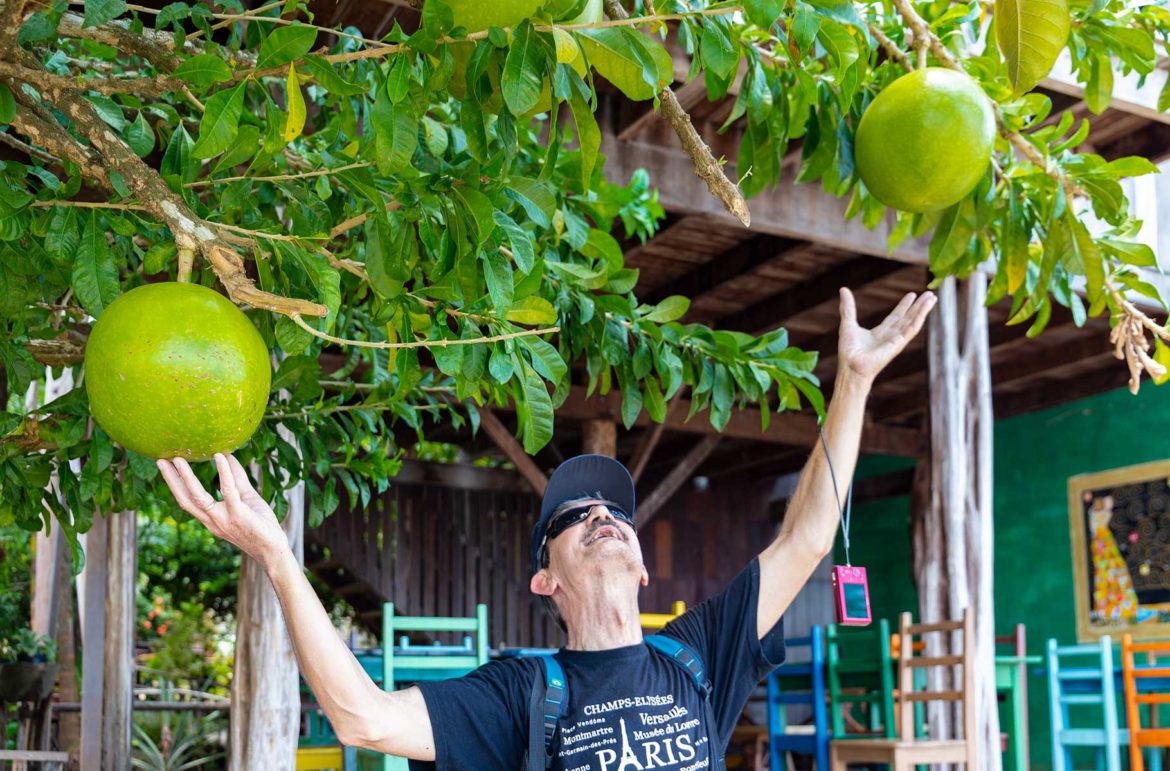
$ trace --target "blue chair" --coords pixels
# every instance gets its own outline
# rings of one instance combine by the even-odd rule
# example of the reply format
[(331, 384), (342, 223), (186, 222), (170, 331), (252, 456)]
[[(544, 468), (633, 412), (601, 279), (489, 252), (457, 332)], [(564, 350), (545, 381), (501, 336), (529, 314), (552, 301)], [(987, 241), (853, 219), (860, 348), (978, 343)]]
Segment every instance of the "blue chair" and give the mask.
[[(1111, 637), (1105, 635), (1095, 644), (1058, 646), (1055, 639), (1049, 639), (1047, 645), (1047, 660), (1052, 743), (1053, 771), (1074, 771), (1072, 751), (1075, 747), (1096, 748), (1097, 768), (1106, 771), (1121, 771), (1120, 745), (1128, 742), (1128, 734), (1119, 728)], [(1100, 716), (1092, 718), (1088, 727), (1074, 727), (1070, 718), (1070, 707), (1088, 708), (1095, 712), (1100, 711)]]
[[(827, 695), (825, 677), (825, 650), (823, 630), (814, 625), (809, 636), (785, 641), (790, 656), (794, 649), (809, 649), (808, 660), (782, 664), (770, 675), (767, 682), (769, 743), (771, 771), (785, 771), (782, 754), (786, 752), (798, 752), (814, 756), (817, 769), (825, 770), (829, 768), (829, 741), (830, 737), (826, 704)], [(801, 705), (811, 708), (813, 719), (812, 732), (794, 730), (788, 721), (788, 706)]]

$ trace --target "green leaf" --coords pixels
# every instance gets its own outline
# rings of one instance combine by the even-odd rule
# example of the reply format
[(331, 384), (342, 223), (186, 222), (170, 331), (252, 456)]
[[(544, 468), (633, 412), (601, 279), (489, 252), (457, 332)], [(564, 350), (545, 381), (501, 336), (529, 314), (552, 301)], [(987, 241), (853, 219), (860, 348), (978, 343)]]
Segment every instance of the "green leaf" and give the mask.
[(72, 272), (72, 285), (81, 304), (94, 318), (98, 318), (104, 310), (120, 293), (119, 277), (113, 255), (108, 246), (104, 228), (100, 227), (98, 212), (91, 210), (76, 250)]
[(310, 345), (313, 337), (310, 333), (303, 329), (289, 318), (283, 315), (278, 318), (275, 327), (275, 334), (277, 342), (287, 356), (296, 356), (302, 354)]
[(143, 112), (139, 111), (135, 121), (129, 125), (125, 134), (126, 143), (137, 156), (144, 157), (150, 154), (155, 146), (155, 137), (154, 130), (146, 119)]
[[(613, 27), (609, 28), (581, 30), (579, 39), (591, 65), (604, 77), (630, 99), (640, 101), (651, 99), (673, 79), (673, 63), (669, 54), (660, 44), (636, 32)], [(644, 64), (647, 60), (654, 69), (648, 73)]]
[(602, 140), (601, 132), (594, 114), (589, 104), (582, 95), (574, 91), (569, 104), (578, 136), (578, 145), (581, 169), (582, 188), (588, 191), (592, 187), (591, 182)]
[(748, 18), (751, 22), (765, 31), (769, 31), (778, 19), (785, 3), (781, 0), (745, 0), (744, 7)]
[(518, 338), (522, 346), (528, 349), (532, 358), (532, 365), (541, 376), (554, 384), (560, 382), (568, 372), (568, 368), (558, 350), (544, 339), (532, 336)]
[(1100, 249), (1085, 226), (1077, 220), (1070, 207), (1065, 213), (1065, 219), (1072, 235), (1069, 241), (1070, 253), (1082, 264), (1086, 282), (1086, 293), (1091, 306), (1101, 298), (1105, 290), (1105, 282), (1106, 274), (1104, 262)]
[(1090, 60), (1090, 72), (1084, 95), (1087, 106), (1094, 115), (1099, 115), (1107, 109), (1112, 98), (1114, 80), (1111, 60), (1109, 54), (1093, 55)]
[(623, 383), (622, 390), (621, 415), (623, 424), (628, 431), (633, 427), (642, 408), (643, 398), (641, 391), (635, 383)]
[(524, 274), (531, 272), (535, 264), (535, 252), (531, 236), (513, 220), (507, 215), (499, 211), (493, 211), (494, 222), (506, 234), (510, 244), (513, 258), (519, 271)]
[(454, 196), (463, 206), (470, 216), (476, 227), (476, 245), (483, 244), (495, 229), (494, 209), (491, 200), (481, 191), (468, 187), (455, 187), (452, 192)]
[(184, 60), (174, 72), (174, 76), (199, 87), (206, 87), (216, 83), (230, 81), (232, 77), (231, 70), (221, 57), (215, 54), (202, 54)]
[(418, 124), (417, 117), (409, 104), (394, 105), (385, 89), (378, 89), (374, 105), (370, 114), (374, 130), (376, 162), (379, 173), (386, 174), (401, 172), (410, 166), (410, 162), (418, 146)]
[(683, 317), (690, 308), (690, 299), (680, 295), (674, 295), (665, 299), (656, 306), (654, 310), (645, 316), (645, 320), (661, 323), (673, 322)]
[(101, 25), (118, 17), (126, 11), (127, 7), (125, 0), (84, 0), (84, 14), (83, 27), (87, 28)]
[(1070, 26), (1070, 14), (1067, 0), (996, 0), (994, 14), (995, 33), (998, 44), (1007, 64), (1009, 78), (1017, 96), (1030, 91), (1048, 75), (1068, 39)]
[(523, 391), (526, 408), (522, 424), (524, 436), (523, 442), (526, 452), (533, 454), (540, 450), (551, 440), (553, 433), (553, 409), (551, 399), (544, 381), (530, 368), (526, 366), (523, 369)]
[(176, 176), (181, 184), (194, 180), (198, 174), (200, 169), (199, 161), (193, 154), (193, 142), (190, 136), (181, 124), (174, 130), (169, 141), (160, 169), (164, 177)]
[(218, 92), (207, 101), (200, 125), (199, 137), (192, 149), (192, 155), (196, 158), (204, 159), (214, 157), (228, 148), (236, 136), (242, 112), (247, 81), (241, 81), (238, 85), (231, 89)]
[(529, 20), (525, 20), (513, 30), (513, 39), (507, 55), (501, 79), (501, 88), (505, 102), (512, 113), (517, 116), (522, 116), (536, 107), (541, 95), (545, 64), (545, 59), (540, 40)]
[(317, 36), (317, 28), (298, 24), (276, 27), (263, 42), (257, 62), (257, 68), (262, 69), (282, 65), (300, 59), (311, 50)]
[(344, 79), (328, 61), (320, 57), (312, 55), (307, 55), (303, 57), (303, 62), (311, 72), (317, 84), (324, 88), (329, 92), (338, 96), (352, 96), (363, 93), (367, 90), (363, 84), (352, 83)]
[(512, 176), (509, 181), (505, 191), (512, 199), (517, 201), (525, 210), (530, 218), (539, 226), (543, 228), (549, 227), (557, 205), (555, 194), (549, 185), (526, 177)]
[(931, 270), (936, 276), (951, 275), (967, 250), (975, 230), (972, 214), (973, 204), (969, 197), (947, 209), (942, 215), (929, 247), (929, 262)]
[(121, 106), (111, 98), (103, 95), (88, 95), (86, 98), (93, 106), (102, 120), (117, 132), (122, 132), (127, 124)]
[(514, 370), (512, 356), (505, 351), (502, 343), (493, 346), (488, 363), (488, 371), (496, 382), (500, 384), (507, 383), (512, 377)]
[(1155, 385), (1161, 385), (1170, 380), (1170, 347), (1168, 347), (1162, 342), (1161, 338), (1155, 335), (1154, 337), (1155, 345), (1155, 351), (1153, 357), (1154, 361), (1166, 368), (1167, 372), (1161, 376), (1153, 378)]
[(1101, 242), (1109, 253), (1115, 256), (1124, 263), (1141, 267), (1157, 267), (1157, 258), (1152, 248), (1144, 244), (1119, 240), (1106, 237), (1101, 239)]
[(168, 269), (175, 259), (178, 249), (173, 241), (155, 243), (147, 250), (143, 258), (143, 272), (148, 275), (160, 273)]
[(1000, 255), (1004, 263), (1007, 291), (1013, 294), (1024, 284), (1030, 259), (1029, 248), (1030, 239), (1023, 218), (1022, 207), (1013, 194), (1000, 246)]
[(551, 303), (539, 296), (532, 295), (515, 302), (510, 310), (505, 315), (506, 320), (519, 324), (534, 326), (548, 325), (555, 324), (558, 318), (556, 310)]
[(0, 84), (0, 125), (7, 125), (15, 118), (15, 100), (10, 90), (4, 85)]
[(480, 257), (483, 264), (484, 275), (493, 309), (497, 314), (508, 311), (512, 305), (513, 295), (513, 280), (511, 267), (506, 257), (501, 253), (494, 251), (490, 252), (481, 252)]
[(286, 83), (288, 115), (283, 135), (284, 142), (291, 142), (302, 134), (307, 116), (306, 106), (295, 67), (290, 62)]

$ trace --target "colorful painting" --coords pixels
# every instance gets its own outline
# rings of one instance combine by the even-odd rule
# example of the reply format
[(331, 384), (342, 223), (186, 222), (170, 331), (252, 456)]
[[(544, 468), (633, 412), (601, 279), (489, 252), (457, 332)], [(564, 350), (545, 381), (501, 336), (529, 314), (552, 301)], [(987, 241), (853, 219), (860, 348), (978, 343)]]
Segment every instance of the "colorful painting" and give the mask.
[(1076, 590), (1078, 639), (1088, 642), (1104, 634), (1117, 635), (1125, 631), (1142, 638), (1170, 637), (1170, 460), (1151, 463), (1074, 477), (1069, 480), (1069, 514)]

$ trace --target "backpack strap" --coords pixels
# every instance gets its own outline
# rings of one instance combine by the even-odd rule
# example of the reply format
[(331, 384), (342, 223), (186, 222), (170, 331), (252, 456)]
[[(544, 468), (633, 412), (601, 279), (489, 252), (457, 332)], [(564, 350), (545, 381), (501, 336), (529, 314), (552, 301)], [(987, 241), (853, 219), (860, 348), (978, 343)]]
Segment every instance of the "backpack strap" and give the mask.
[(568, 686), (562, 667), (553, 654), (544, 654), (536, 657), (541, 661), (544, 678), (535, 678), (529, 702), (529, 745), (526, 771), (543, 771), (551, 767), (551, 749), (558, 723), (568, 699)]
[[(647, 644), (665, 654), (667, 658), (685, 670), (690, 676), (702, 698), (706, 722), (712, 732), (718, 730), (712, 703), (712, 684), (706, 676), (702, 660), (690, 647), (675, 638), (660, 634), (646, 636), (644, 639)], [(726, 768), (724, 755), (720, 754), (717, 758), (712, 759), (712, 771), (722, 771)]]

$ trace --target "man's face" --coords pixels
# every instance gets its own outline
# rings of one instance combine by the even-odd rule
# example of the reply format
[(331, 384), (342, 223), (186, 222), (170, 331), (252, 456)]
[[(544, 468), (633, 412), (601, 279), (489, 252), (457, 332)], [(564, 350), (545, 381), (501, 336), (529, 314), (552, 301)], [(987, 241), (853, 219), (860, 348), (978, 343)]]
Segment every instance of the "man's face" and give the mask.
[[(546, 543), (549, 557), (549, 568), (561, 577), (568, 577), (587, 567), (611, 565), (615, 568), (635, 569), (644, 573), (640, 544), (634, 527), (615, 513), (601, 500), (587, 500), (575, 505), (565, 516), (575, 517), (574, 510), (589, 507), (581, 521), (568, 527)], [(550, 520), (550, 526), (556, 523)]]

